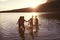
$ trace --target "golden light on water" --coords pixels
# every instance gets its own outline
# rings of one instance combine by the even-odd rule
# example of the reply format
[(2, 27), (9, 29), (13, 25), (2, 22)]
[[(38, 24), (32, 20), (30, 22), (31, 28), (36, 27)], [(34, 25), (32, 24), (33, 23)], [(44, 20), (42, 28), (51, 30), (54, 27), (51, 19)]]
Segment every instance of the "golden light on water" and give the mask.
[[(38, 13), (32, 12), (30, 13), (0, 13), (0, 23), (5, 30), (6, 27), (6, 30), (11, 30), (9, 28), (13, 27), (11, 26), (13, 25), (15, 29), (15, 25), (16, 26), (18, 25), (16, 24), (20, 16), (24, 16), (24, 18), (27, 22), (32, 16), (33, 15), (34, 16), (38, 15)], [(28, 23), (25, 23), (26, 26)], [(8, 24), (8, 25), (7, 26), (7, 24)]]
[(36, 16), (38, 13), (33, 12), (29, 14), (32, 14), (30, 15)]
[(14, 21), (12, 20), (17, 21), (18, 20), (20, 16), (24, 16), (25, 18), (25, 20), (29, 20), (32, 16), (33, 15), (34, 16), (38, 15), (38, 13), (32, 12), (30, 13), (16, 13), (18, 14), (14, 13), (2, 13), (0, 14), (2, 22), (4, 20), (10, 20)]
[(24, 15), (26, 20), (29, 20), (33, 15), (34, 17), (38, 15), (38, 13), (32, 12), (33, 13), (28, 13), (25, 15)]

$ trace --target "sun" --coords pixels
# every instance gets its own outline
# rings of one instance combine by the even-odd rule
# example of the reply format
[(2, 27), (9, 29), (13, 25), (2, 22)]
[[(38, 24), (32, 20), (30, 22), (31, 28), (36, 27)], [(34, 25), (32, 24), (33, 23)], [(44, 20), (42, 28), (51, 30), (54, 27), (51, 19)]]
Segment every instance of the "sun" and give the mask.
[(35, 8), (39, 5), (43, 4), (47, 2), (47, 0), (26, 0), (24, 6)]

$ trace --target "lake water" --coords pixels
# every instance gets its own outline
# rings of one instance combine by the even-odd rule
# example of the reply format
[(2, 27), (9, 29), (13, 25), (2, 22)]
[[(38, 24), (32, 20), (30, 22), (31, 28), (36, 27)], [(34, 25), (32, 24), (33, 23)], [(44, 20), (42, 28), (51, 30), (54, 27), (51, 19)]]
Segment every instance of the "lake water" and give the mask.
[[(60, 40), (60, 20), (56, 19), (46, 19), (38, 16), (42, 14), (40, 13), (34, 13), (36, 14), (28, 13), (30, 14), (26, 13), (0, 13), (0, 40), (21, 40), (21, 36), (20, 38), (18, 30), (18, 25), (16, 24), (18, 19), (19, 19), (20, 16), (24, 16), (26, 20), (30, 19), (32, 15), (37, 15), (39, 20), (39, 24), (40, 24), (38, 33), (35, 35), (34, 36), (34, 40)], [(25, 40), (31, 40), (31, 38), (27, 30), (25, 32)], [(26, 26), (28, 23), (25, 23)]]

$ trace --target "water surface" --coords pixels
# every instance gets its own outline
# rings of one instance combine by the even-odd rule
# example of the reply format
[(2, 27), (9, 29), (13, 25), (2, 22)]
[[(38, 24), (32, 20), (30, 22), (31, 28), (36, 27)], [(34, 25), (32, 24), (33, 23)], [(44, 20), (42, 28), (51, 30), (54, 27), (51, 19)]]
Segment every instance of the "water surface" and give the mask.
[[(21, 40), (21, 36), (20, 38), (18, 30), (18, 25), (16, 24), (18, 19), (20, 16), (24, 16), (26, 20), (30, 19), (32, 15), (33, 14), (28, 13), (30, 14), (26, 13), (0, 13), (0, 40)], [(34, 37), (35, 39), (33, 40), (60, 40), (60, 20), (56, 19), (46, 19), (38, 16), (42, 13), (37, 13), (37, 15), (39, 19), (39, 29), (38, 34), (34, 35)], [(25, 36), (26, 40), (31, 40), (31, 36), (29, 34), (27, 30), (25, 32)], [(26, 26), (28, 23), (25, 23)]]

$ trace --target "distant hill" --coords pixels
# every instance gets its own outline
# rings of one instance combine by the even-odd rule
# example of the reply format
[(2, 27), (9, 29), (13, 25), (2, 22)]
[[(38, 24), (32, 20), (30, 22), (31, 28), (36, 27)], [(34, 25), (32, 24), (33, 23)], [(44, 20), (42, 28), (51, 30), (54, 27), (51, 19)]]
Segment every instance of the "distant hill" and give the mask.
[(60, 12), (60, 1), (59, 0), (57, 1), (58, 0), (54, 1), (41, 5), (37, 7), (39, 8), (36, 9), (36, 12)]
[(0, 11), (0, 13), (11, 12), (32, 12), (34, 10), (31, 8), (21, 8), (23, 9), (18, 9), (10, 10), (4, 11)]

